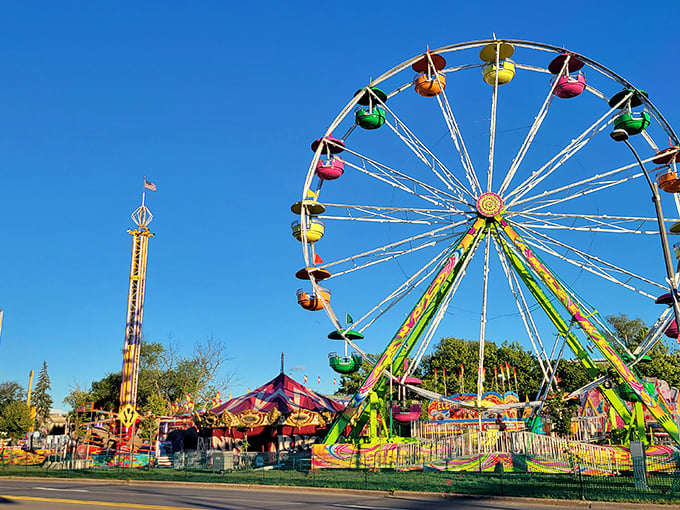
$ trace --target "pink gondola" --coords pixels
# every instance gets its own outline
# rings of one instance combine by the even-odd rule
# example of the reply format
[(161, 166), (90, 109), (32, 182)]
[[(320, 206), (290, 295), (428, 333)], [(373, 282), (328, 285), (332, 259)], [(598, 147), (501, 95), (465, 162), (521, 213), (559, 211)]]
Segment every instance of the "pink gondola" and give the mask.
[(320, 159), (316, 166), (315, 172), (318, 177), (323, 180), (334, 180), (341, 176), (344, 172), (344, 161), (340, 158), (333, 157), (325, 160)]
[(420, 404), (412, 404), (408, 411), (402, 411), (398, 405), (393, 405), (393, 412), (392, 417), (395, 421), (402, 422), (409, 422), (417, 420), (422, 416), (422, 410)]
[(579, 72), (577, 76), (564, 75), (557, 78), (557, 83), (553, 91), (554, 95), (560, 98), (572, 98), (578, 96), (585, 90), (586, 84), (586, 80), (585, 75)]
[[(584, 74), (578, 71), (584, 66), (584, 62), (574, 55), (565, 52), (554, 58), (549, 64), (548, 69), (552, 74), (556, 75), (557, 82), (553, 91), (554, 95), (561, 98), (572, 98), (578, 96), (585, 90), (586, 84), (586, 78)], [(568, 74), (578, 72), (575, 76)]]

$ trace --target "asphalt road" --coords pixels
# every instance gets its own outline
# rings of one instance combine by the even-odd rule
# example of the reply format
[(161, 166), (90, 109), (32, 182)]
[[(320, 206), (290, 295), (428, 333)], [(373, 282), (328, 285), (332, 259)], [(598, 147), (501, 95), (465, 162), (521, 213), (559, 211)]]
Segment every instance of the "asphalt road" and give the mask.
[[(309, 510), (317, 509), (334, 510), (422, 510), (426, 509), (487, 510), (498, 509), (502, 510), (556, 508), (608, 508), (644, 508), (640, 506), (600, 503), (589, 504), (581, 501), (567, 502), (542, 501), (538, 500), (459, 497), (401, 493), (391, 494), (369, 491), (326, 490), (307, 488), (281, 488), (250, 486), (220, 486), (201, 484), (142, 482), (110, 482), (73, 480), (0, 478), (0, 508), (55, 510), (120, 509), (185, 510), (227, 509), (232, 510)], [(643, 505), (647, 510), (651, 505)]]

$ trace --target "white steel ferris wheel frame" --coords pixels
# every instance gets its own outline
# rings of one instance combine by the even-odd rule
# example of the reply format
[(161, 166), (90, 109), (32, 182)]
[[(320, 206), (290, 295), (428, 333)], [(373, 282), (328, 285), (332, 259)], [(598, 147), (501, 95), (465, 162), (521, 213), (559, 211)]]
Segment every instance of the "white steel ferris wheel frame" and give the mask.
[[(597, 136), (607, 136), (611, 130), (612, 116), (630, 96), (596, 114), (586, 129), (567, 143), (540, 167), (522, 175), (522, 164), (549, 113), (554, 85), (546, 88), (546, 95), (517, 153), (497, 189), (493, 190), (499, 92), (498, 80), (492, 85), (487, 177), (483, 180), (481, 170), (476, 171), (465, 141), (465, 130), (459, 124), (446, 91), (426, 101), (437, 102), (459, 160), (448, 165), (411, 130), (389, 100), (413, 87), (410, 80), (387, 92), (388, 101), (382, 102), (370, 89), (397, 76), (423, 57), (422, 53), (402, 63), (370, 82), (365, 90), (385, 111), (388, 118), (381, 130), (389, 130), (434, 176), (429, 182), (359, 152), (347, 142), (345, 168), (421, 200), (422, 207), (405, 207), (327, 202), (321, 199), (322, 181), (315, 178), (315, 169), (325, 145), (319, 144), (310, 164), (303, 187), (302, 202), (315, 195), (327, 207), (320, 219), (381, 224), (409, 224), (427, 227), (422, 232), (321, 265), (335, 278), (429, 248), (442, 246), (413, 273), (352, 324), (352, 328), (362, 332), (412, 290), (430, 279), (445, 258), (456, 237), (451, 231), (473, 222), (478, 215), (475, 203), (480, 194), (493, 191), (503, 199), (504, 214), (534, 251), (545, 253), (626, 289), (652, 298), (669, 287), (553, 236), (549, 232), (575, 231), (617, 234), (658, 235), (655, 216), (617, 215), (552, 212), (552, 208), (574, 199), (605, 191), (643, 176), (635, 161), (550, 189), (543, 189), (539, 186)], [(553, 366), (525, 295), (502, 250), (491, 235), (482, 243), (475, 243), (469, 260), (479, 246), (484, 246), (484, 264), (479, 341), (479, 368), (483, 367), (490, 255), (497, 253), (521, 318), (545, 379), (549, 380)], [(566, 52), (577, 57), (590, 69), (624, 89), (638, 90), (622, 77), (591, 59), (556, 46), (526, 41), (504, 39), (476, 41), (445, 46), (429, 53), (445, 56), (502, 42), (520, 49), (546, 52), (546, 61)], [(441, 308), (432, 320), (416, 351), (410, 372), (418, 365), (465, 272), (463, 268)], [(674, 147), (680, 141), (670, 125), (648, 98), (640, 95), (644, 107)], [(304, 267), (314, 266), (315, 245), (306, 241), (307, 210), (302, 206), (300, 214)], [(324, 138), (336, 131), (358, 104), (361, 95), (355, 95), (327, 128)], [(477, 69), (487, 64), (479, 62), (448, 67), (441, 71), (445, 76)], [(337, 330), (345, 328), (330, 303), (325, 303), (324, 309)], [(547, 68), (519, 63), (515, 64), (518, 71), (549, 74)], [(655, 154), (661, 148), (645, 131), (640, 137)], [(607, 102), (608, 96), (588, 84), (585, 91)], [(348, 141), (357, 126), (353, 123), (339, 139)], [(319, 283), (311, 272), (308, 276), (316, 293), (320, 291)], [(349, 338), (347, 343), (369, 360), (369, 356)], [(680, 216), (680, 203), (674, 194), (676, 216)], [(654, 156), (642, 160), (648, 165)], [(481, 395), (481, 380), (476, 391)], [(668, 223), (679, 221), (669, 217)]]

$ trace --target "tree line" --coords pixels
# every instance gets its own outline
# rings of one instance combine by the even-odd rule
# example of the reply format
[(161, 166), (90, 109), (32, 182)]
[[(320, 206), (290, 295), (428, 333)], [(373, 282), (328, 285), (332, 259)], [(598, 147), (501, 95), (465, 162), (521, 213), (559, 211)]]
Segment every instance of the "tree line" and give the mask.
[[(223, 366), (229, 359), (226, 353), (226, 347), (221, 341), (210, 338), (205, 341), (196, 343), (193, 352), (190, 356), (180, 355), (176, 345), (170, 342), (166, 345), (156, 342), (142, 342), (140, 350), (137, 402), (137, 407), (142, 414), (150, 414), (156, 416), (167, 416), (175, 413), (183, 403), (198, 410), (215, 404), (219, 390), (228, 387), (233, 377), (232, 373), (224, 375)], [(72, 410), (82, 407), (85, 402), (92, 402), (95, 409), (117, 412), (119, 407), (122, 372), (113, 372), (92, 383), (88, 389), (83, 389), (77, 386), (72, 389), (64, 401)]]
[[(233, 376), (220, 370), (228, 359), (224, 343), (211, 338), (204, 342), (196, 344), (191, 355), (183, 357), (172, 343), (143, 342), (140, 351), (140, 364), (137, 405), (141, 413), (159, 416), (174, 414), (179, 403), (191, 402), (194, 409), (209, 408), (216, 403), (219, 388), (227, 388)], [(422, 361), (414, 374), (423, 381), (423, 388), (440, 393), (476, 393), (479, 341), (445, 336)], [(543, 379), (543, 374), (534, 353), (525, 349), (517, 342), (507, 340), (499, 343), (485, 341), (484, 365), (486, 369), (484, 391), (517, 391), (520, 400), (535, 400)], [(16, 439), (24, 436), (29, 429), (44, 430), (48, 423), (52, 401), (47, 363), (43, 362), (31, 400), (31, 409), (27, 406), (25, 388), (15, 381), (0, 382), (0, 437)], [(72, 417), (86, 402), (92, 402), (95, 409), (118, 411), (120, 396), (121, 372), (111, 372), (85, 389), (75, 386), (64, 400)], [(677, 346), (661, 341), (648, 353), (648, 357), (634, 366), (640, 375), (666, 380), (671, 386), (680, 387), (680, 351)], [(649, 328), (640, 318), (632, 319), (623, 314), (606, 317), (615, 339), (632, 351), (647, 335)], [(592, 381), (578, 360), (564, 359), (559, 365), (556, 379), (561, 395), (574, 391)], [(341, 376), (337, 394), (354, 395), (371, 367), (365, 361), (361, 370), (353, 374)], [(608, 371), (603, 363), (602, 374)]]
[[(477, 393), (477, 373), (479, 349), (479, 341), (453, 337), (443, 337), (434, 348), (432, 353), (425, 356), (414, 374), (422, 380), (424, 388), (442, 394)], [(517, 391), (520, 401), (536, 399), (543, 380), (543, 374), (535, 354), (525, 349), (517, 342), (505, 340), (499, 344), (488, 340), (485, 342), (484, 359), (485, 374), (484, 381), (484, 391)], [(660, 341), (648, 354), (648, 358), (638, 363), (635, 368), (641, 376), (664, 379), (672, 386), (680, 388), (680, 351), (676, 345), (669, 346), (668, 342)], [(631, 319), (625, 314), (606, 317), (614, 338), (632, 351), (636, 348), (649, 332), (648, 326), (639, 318)], [(580, 362), (565, 355), (565, 359), (560, 362), (556, 374), (556, 382), (561, 392), (571, 393), (592, 381)], [(352, 395), (356, 392), (371, 367), (365, 361), (360, 372), (341, 377), (338, 394)], [(602, 363), (602, 374), (607, 373), (607, 366)]]
[(51, 385), (46, 360), (43, 363), (35, 388), (32, 392), (29, 407), (28, 395), (24, 387), (15, 381), (0, 382), (0, 436), (4, 439), (8, 439), (13, 443), (19, 438), (23, 437), (30, 429), (45, 432), (49, 422), (50, 412), (53, 402), (50, 392)]
[[(191, 404), (193, 408), (198, 409), (215, 404), (219, 388), (225, 388), (230, 384), (233, 374), (224, 374), (224, 365), (228, 360), (225, 344), (209, 337), (206, 341), (196, 343), (191, 356), (182, 355), (172, 340), (166, 345), (156, 342), (143, 342), (140, 349), (140, 363), (137, 406), (142, 415), (162, 416), (174, 413), (179, 403)], [(14, 441), (25, 436), (30, 429), (45, 433), (49, 424), (49, 418), (53, 403), (50, 393), (51, 386), (46, 363), (44, 363), (32, 392), (30, 409), (27, 400), (27, 390), (16, 381), (0, 382), (0, 437)], [(83, 420), (77, 416), (79, 410), (91, 402), (94, 409), (117, 412), (119, 407), (122, 371), (107, 374), (102, 378), (93, 382), (85, 389), (76, 384), (64, 399), (72, 424)]]

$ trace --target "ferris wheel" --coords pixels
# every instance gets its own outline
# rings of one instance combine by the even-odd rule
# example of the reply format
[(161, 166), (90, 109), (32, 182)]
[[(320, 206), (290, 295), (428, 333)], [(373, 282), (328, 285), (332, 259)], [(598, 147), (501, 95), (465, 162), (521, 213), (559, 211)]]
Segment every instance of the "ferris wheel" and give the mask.
[[(591, 58), (562, 48), (535, 42), (496, 39), (455, 44), (419, 54), (396, 66), (359, 89), (311, 147), (313, 154), (299, 201), (294, 204), (293, 236), (301, 243), (304, 265), (296, 275), (305, 285), (297, 292), (299, 306), (314, 313), (326, 312), (333, 326), (328, 338), (343, 345), (328, 356), (332, 369), (343, 374), (356, 371), (364, 358), (375, 367), (349, 405), (330, 440), (365, 406), (369, 391), (385, 391), (385, 370), (406, 379), (419, 364), (439, 327), (444, 334), (479, 339), (478, 394), (483, 386), (485, 340), (521, 339), (534, 350), (546, 381), (553, 370), (551, 355), (559, 336), (596, 378), (595, 354), (606, 359), (626, 386), (663, 422), (668, 414), (642, 384), (631, 367), (639, 354), (616, 342), (601, 316), (645, 309), (670, 288), (659, 246), (659, 220), (649, 199), (650, 183), (664, 190), (664, 229), (680, 233), (680, 184), (675, 159), (680, 140), (646, 93)], [(674, 327), (671, 308), (662, 312), (645, 349)], [(617, 412), (625, 413), (621, 392), (605, 388)], [(385, 349), (378, 360), (367, 355)]]

